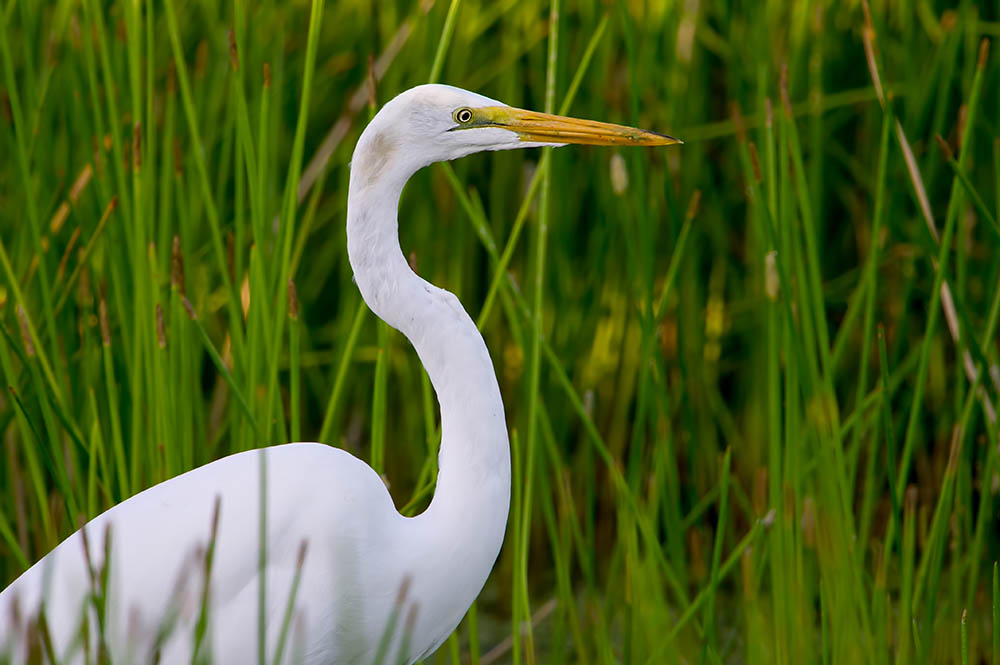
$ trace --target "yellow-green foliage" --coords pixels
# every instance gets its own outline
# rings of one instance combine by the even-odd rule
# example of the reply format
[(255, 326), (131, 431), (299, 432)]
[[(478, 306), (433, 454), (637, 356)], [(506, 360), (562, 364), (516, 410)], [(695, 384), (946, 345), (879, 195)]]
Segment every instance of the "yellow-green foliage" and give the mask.
[(484, 333), (500, 377), (514, 446), (515, 482), (508, 542), (478, 604), (434, 662), (619, 663), (908, 663), (995, 662), (998, 451), (997, 317), (1000, 310), (1000, 59), (986, 48), (1000, 29), (996, 3), (909, 0), (764, 2), (432, 0), (342, 1), (10, 0), (0, 3), (0, 368), (6, 390), (0, 398), (0, 584), (5, 584), (89, 517), (165, 478), (234, 451), (303, 437), (345, 447), (384, 470), (397, 505), (410, 515), (426, 506), (436, 472), (437, 406), (417, 358), (402, 337), (374, 320), (353, 285), (343, 240), (348, 162), (355, 138), (378, 103), (432, 78), (518, 105), (652, 128), (684, 139), (683, 147), (653, 151), (572, 148), (475, 156), (418, 173), (402, 196), (401, 243), (422, 276), (457, 293)]

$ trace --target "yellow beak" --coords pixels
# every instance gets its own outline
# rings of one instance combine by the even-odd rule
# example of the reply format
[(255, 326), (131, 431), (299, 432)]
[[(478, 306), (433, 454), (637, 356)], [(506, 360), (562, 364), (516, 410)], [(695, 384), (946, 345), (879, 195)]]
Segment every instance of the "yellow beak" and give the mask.
[(651, 131), (631, 127), (507, 107), (488, 107), (477, 109), (482, 115), (486, 125), (501, 127), (517, 133), (522, 141), (565, 144), (656, 146), (663, 146), (683, 143), (678, 139)]

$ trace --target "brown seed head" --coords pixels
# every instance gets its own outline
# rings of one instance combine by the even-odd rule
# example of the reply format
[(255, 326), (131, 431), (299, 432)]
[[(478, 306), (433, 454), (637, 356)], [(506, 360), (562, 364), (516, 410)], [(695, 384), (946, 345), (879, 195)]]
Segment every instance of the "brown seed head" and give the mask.
[(936, 134), (934, 138), (938, 145), (942, 153), (947, 160), (951, 161), (954, 156), (952, 151), (946, 140), (939, 134)]
[(788, 89), (788, 65), (786, 61), (781, 67), (779, 83), (779, 88), (781, 100), (784, 112), (788, 120), (792, 120), (793, 114)]
[(229, 52), (231, 65), (234, 71), (238, 71), (239, 67), (239, 58), (237, 45), (234, 32), (231, 28), (228, 32)]
[(397, 607), (401, 607), (405, 603), (409, 590), (412, 581), (409, 575), (403, 577), (398, 589), (395, 603)]
[(140, 169), (142, 160), (141, 157), (141, 126), (139, 122), (135, 122), (133, 128), (132, 154), (133, 160), (133, 167), (136, 172)]
[(964, 103), (959, 106), (956, 131), (957, 141), (960, 149), (964, 141), (968, 116), (968, 106)]
[(377, 107), (376, 84), (376, 80), (374, 62), (374, 57), (370, 52), (368, 55), (367, 78), (368, 104), (371, 111), (374, 111)]
[(36, 356), (36, 351), (31, 336), (28, 318), (26, 312), (21, 304), (17, 304), (16, 311), (23, 343), (25, 354), (30, 358)]
[(179, 235), (174, 235), (173, 239), (171, 257), (171, 286), (176, 289), (182, 296), (185, 295), (184, 263), (180, 243)]
[(226, 240), (226, 254), (229, 277), (231, 282), (236, 282), (235, 269), (235, 240), (233, 232), (231, 231), (227, 231)]
[(89, 163), (84, 165), (70, 189), (68, 194), (68, 198), (71, 204), (75, 204), (82, 192), (90, 182), (94, 171)]
[(111, 344), (110, 329), (107, 312), (107, 306), (103, 290), (99, 298), (99, 319), (103, 345), (109, 348)]
[(293, 321), (297, 321), (299, 316), (299, 303), (295, 286), (293, 280), (289, 278), (288, 283), (288, 300), (289, 316)]
[(173, 140), (173, 164), (175, 176), (179, 178), (182, 174), (183, 164), (183, 156), (182, 147), (179, 138), (175, 136)]
[(167, 344), (165, 333), (165, 328), (162, 304), (158, 302), (155, 307), (156, 317), (156, 330), (157, 342), (160, 349), (165, 349)]
[(69, 215), (70, 211), (69, 203), (64, 201), (60, 204), (50, 221), (49, 227), (53, 235), (57, 234), (61, 229)]
[(686, 218), (692, 220), (696, 217), (700, 207), (700, 203), (702, 194), (700, 189), (695, 189), (690, 199), (686, 214)]
[(197, 79), (203, 78), (205, 74), (207, 64), (208, 52), (208, 42), (203, 39), (198, 44), (196, 48), (194, 72), (194, 77)]
[(745, 143), (747, 140), (747, 133), (745, 124), (742, 113), (741, 107), (738, 102), (733, 102), (730, 107), (731, 116), (735, 127), (737, 139), (740, 143)]
[(762, 182), (762, 173), (757, 148), (754, 142), (750, 141), (748, 145), (750, 157), (755, 179), (755, 184), (758, 184)]

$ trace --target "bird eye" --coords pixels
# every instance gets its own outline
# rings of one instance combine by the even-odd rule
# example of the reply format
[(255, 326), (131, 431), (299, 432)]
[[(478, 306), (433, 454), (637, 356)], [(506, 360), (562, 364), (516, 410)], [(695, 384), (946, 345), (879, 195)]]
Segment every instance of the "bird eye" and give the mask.
[(461, 124), (465, 124), (469, 123), (472, 119), (473, 115), (471, 110), (467, 108), (461, 108), (455, 112), (454, 117), (457, 122)]

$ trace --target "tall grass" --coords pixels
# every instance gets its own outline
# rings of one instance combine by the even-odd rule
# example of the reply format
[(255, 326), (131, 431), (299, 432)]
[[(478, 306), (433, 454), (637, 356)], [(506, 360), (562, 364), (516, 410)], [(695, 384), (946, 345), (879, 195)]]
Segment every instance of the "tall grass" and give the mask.
[(473, 89), (511, 104), (649, 127), (684, 139), (678, 149), (514, 151), (438, 165), (416, 175), (402, 197), (401, 241), (419, 273), (458, 294), (486, 336), (504, 392), (516, 471), (507, 545), (478, 602), (434, 663), (915, 663), (996, 661), (998, 650), (998, 346), (1000, 307), (1000, 61), (990, 43), (1000, 32), (1000, 7), (970, 1), (731, 3), (478, 2), (125, 2), (0, 3), (0, 10), (0, 313), (0, 367), (8, 389), (0, 401), (0, 580), (9, 581), (87, 519), (152, 484), (235, 451), (301, 438), (342, 446), (374, 464), (405, 514), (420, 512), (433, 492), (439, 424), (430, 383), (405, 340), (369, 314), (351, 280), (344, 239), (348, 162), (357, 133), (379, 104), (412, 85), (435, 80)]

